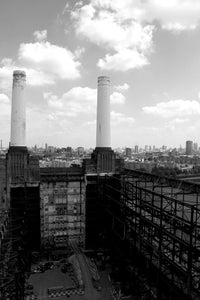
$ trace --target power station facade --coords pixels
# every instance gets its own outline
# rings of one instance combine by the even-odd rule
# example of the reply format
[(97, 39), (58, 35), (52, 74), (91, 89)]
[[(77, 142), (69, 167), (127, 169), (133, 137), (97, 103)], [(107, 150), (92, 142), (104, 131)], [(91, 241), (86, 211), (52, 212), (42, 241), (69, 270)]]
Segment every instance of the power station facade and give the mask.
[(126, 170), (122, 159), (117, 158), (111, 147), (110, 116), (110, 79), (106, 76), (98, 77), (96, 143), (96, 147), (92, 154), (90, 159), (84, 159), (81, 167), (75, 166), (68, 168), (40, 168), (37, 158), (29, 154), (26, 145), (26, 111), (25, 90), (26, 74), (22, 71), (13, 71), (13, 84), (11, 126), (11, 142), (5, 159), (0, 160), (0, 218), (0, 299), (11, 299), (22, 300), (24, 294), (25, 272), (29, 271), (34, 254), (55, 255), (65, 253), (68, 246), (73, 243), (84, 249), (90, 249), (107, 248), (123, 278), (124, 283), (138, 290), (139, 299), (183, 299), (200, 299), (200, 208), (199, 204), (200, 190), (199, 185), (157, 176), (142, 172)]

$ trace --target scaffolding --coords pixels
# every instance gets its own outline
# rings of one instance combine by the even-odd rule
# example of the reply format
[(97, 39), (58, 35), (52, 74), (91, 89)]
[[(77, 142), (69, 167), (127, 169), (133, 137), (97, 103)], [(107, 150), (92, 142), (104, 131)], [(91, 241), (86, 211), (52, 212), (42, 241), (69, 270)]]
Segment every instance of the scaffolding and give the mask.
[(23, 249), (22, 237), (20, 238), (19, 231), (22, 236), (24, 233), (24, 229), (22, 225), (22, 219), (17, 218), (13, 217), (11, 210), (7, 210), (2, 212), (2, 216), (7, 216), (7, 222), (4, 234), (1, 238), (0, 253), (0, 299), (11, 300), (20, 300), (24, 299), (24, 293), (25, 271), (25, 259)]
[[(106, 176), (104, 182), (103, 195), (101, 195), (102, 204), (108, 214), (107, 225), (110, 229), (110, 234), (114, 233), (118, 240), (128, 243), (129, 247), (128, 253), (123, 253), (126, 257), (130, 256), (132, 263), (136, 265), (140, 261), (137, 269), (143, 268), (148, 280), (148, 286), (151, 293), (150, 299), (200, 299), (200, 186), (195, 184), (169, 178), (162, 177), (142, 172), (125, 169), (125, 172), (120, 176)], [(146, 267), (141, 267), (143, 263)]]

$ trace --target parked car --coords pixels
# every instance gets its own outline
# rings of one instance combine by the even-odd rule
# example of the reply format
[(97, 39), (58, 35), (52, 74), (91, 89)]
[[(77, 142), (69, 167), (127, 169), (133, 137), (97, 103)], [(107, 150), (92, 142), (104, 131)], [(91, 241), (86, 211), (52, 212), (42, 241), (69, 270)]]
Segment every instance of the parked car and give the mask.
[(40, 273), (44, 272), (43, 268), (40, 266), (36, 267), (33, 271), (35, 273)]

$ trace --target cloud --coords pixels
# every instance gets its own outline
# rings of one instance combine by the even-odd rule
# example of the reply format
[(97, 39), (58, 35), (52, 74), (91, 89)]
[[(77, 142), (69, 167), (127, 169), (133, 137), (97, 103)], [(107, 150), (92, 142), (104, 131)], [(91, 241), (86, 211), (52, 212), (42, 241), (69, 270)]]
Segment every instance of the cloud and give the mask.
[(1, 118), (4, 117), (9, 117), (11, 113), (11, 107), (9, 98), (6, 94), (2, 94), (1, 92), (0, 97), (0, 114)]
[(47, 101), (48, 102), (48, 106), (58, 110), (59, 111), (55, 112), (58, 116), (64, 115), (72, 117), (75, 117), (80, 114), (86, 114), (95, 113), (96, 111), (96, 106), (97, 90), (86, 87), (75, 87), (65, 93), (59, 98), (57, 96), (50, 93), (44, 93), (44, 97)]
[(159, 103), (154, 106), (149, 106), (143, 107), (143, 111), (147, 114), (156, 115), (165, 118), (182, 117), (192, 115), (199, 115), (200, 113), (200, 102), (193, 100), (170, 100), (172, 101), (165, 102), (161, 102)]
[(9, 103), (9, 99), (7, 95), (0, 93), (0, 104), (8, 104)]
[(199, 24), (200, 6), (199, 0), (170, 0), (166, 1), (154, 0), (150, 0), (146, 1), (142, 0), (126, 0), (122, 1), (118, 0), (113, 1), (111, 0), (93, 0), (90, 2), (99, 7), (103, 10), (104, 9), (110, 10), (116, 12), (119, 19), (124, 20), (128, 20), (132, 19), (136, 20), (141, 23), (152, 23), (156, 20), (160, 23), (162, 28), (168, 30), (178, 32), (176, 31), (192, 30), (196, 29)]
[(77, 47), (74, 54), (68, 49), (57, 45), (52, 44), (45, 40), (48, 31), (44, 30), (42, 31), (35, 31), (34, 36), (36, 37), (37, 41), (33, 43), (24, 43), (20, 44), (18, 52), (18, 57), (16, 61), (9, 58), (4, 58), (0, 63), (0, 88), (4, 90), (8, 90), (12, 84), (12, 75), (13, 71), (17, 69), (21, 69), (25, 71), (27, 76), (27, 84), (32, 86), (36, 86), (51, 85), (55, 84), (58, 79), (65, 80), (71, 80), (76, 79), (80, 77), (80, 70), (81, 64), (78, 60), (84, 51), (84, 48)]
[(118, 12), (113, 6), (111, 11), (105, 1), (103, 1), (104, 5), (97, 1), (91, 1), (90, 4), (84, 5), (75, 9), (71, 14), (71, 16), (75, 23), (76, 32), (77, 34), (86, 38), (93, 43), (105, 48), (108, 52), (105, 57), (100, 59), (97, 64), (101, 69), (110, 70), (120, 70), (124, 71), (144, 66), (149, 63), (147, 57), (152, 51), (152, 37), (154, 26), (152, 25), (142, 25), (133, 18), (121, 18)]
[(5, 58), (1, 60), (0, 65), (0, 87), (2, 91), (7, 91), (12, 85), (12, 77), (13, 67), (14, 67), (11, 59), (7, 58)]
[(100, 68), (106, 70), (123, 71), (127, 71), (131, 69), (137, 68), (138, 69), (150, 63), (148, 61), (144, 54), (140, 53), (136, 50), (132, 49), (122, 49), (114, 55), (106, 54), (105, 58), (99, 60), (97, 64)]
[(36, 41), (40, 42), (46, 40), (47, 36), (47, 30), (43, 30), (39, 31), (35, 31), (33, 34), (33, 36), (34, 36)]
[(98, 60), (97, 65), (101, 70), (126, 71), (132, 69), (144, 67), (149, 64), (149, 57), (153, 50), (153, 35), (159, 22), (162, 29), (174, 32), (182, 32), (186, 30), (195, 30), (199, 25), (200, 17), (200, 4), (199, 0), (170, 0), (166, 1), (154, 0), (89, 0), (86, 5), (83, 1), (76, 3), (71, 10), (71, 17), (74, 23), (75, 30), (78, 36), (82, 37), (99, 46), (105, 49), (106, 54)]
[(7, 144), (10, 136), (10, 120), (11, 110), (11, 106), (9, 98), (6, 94), (1, 93), (0, 96), (0, 122), (1, 134), (1, 138), (3, 141), (4, 147), (6, 142)]
[(189, 121), (189, 119), (187, 118), (181, 119), (183, 118), (177, 118), (175, 119), (170, 121), (171, 124), (180, 124), (180, 125), (185, 123)]
[(75, 79), (80, 77), (80, 72), (79, 70), (80, 66), (80, 62), (76, 61), (73, 53), (69, 50), (60, 46), (54, 45), (47, 41), (43, 42), (27, 43), (22, 43), (19, 48), (18, 58), (20, 62), (26, 66), (29, 66), (37, 71), (42, 72), (46, 75), (50, 74), (52, 80), (59, 79)]
[[(66, 115), (66, 116), (75, 117), (81, 114), (96, 114), (97, 96), (97, 89), (93, 89), (88, 87), (74, 87), (60, 97), (57, 96), (49, 92), (44, 93), (43, 96), (47, 102), (49, 107), (53, 108), (58, 111), (53, 113), (57, 115), (57, 116)], [(125, 99), (124, 95), (118, 92), (113, 92), (110, 97), (111, 104), (125, 104)]]
[(122, 91), (127, 90), (131, 87), (126, 83), (125, 83), (122, 85), (114, 86), (114, 88), (118, 91)]
[(74, 53), (75, 58), (77, 59), (81, 58), (81, 57), (85, 51), (85, 48), (81, 47), (77, 47), (77, 48)]
[(27, 85), (34, 86), (38, 86), (51, 85), (55, 84), (55, 78), (49, 74), (45, 73), (41, 70), (37, 70), (32, 68), (24, 68), (22, 69), (26, 72), (27, 78)]
[(135, 119), (133, 117), (129, 117), (125, 116), (125, 114), (113, 111), (111, 111), (111, 121), (113, 124), (114, 125), (123, 123), (129, 125), (133, 125), (131, 124), (135, 123)]
[(183, 128), (184, 124), (188, 122), (190, 120), (187, 118), (177, 118), (173, 119), (168, 122), (167, 123), (167, 124), (163, 127), (167, 129), (174, 130), (179, 128)]
[[(111, 126), (114, 127), (118, 125), (122, 125), (123, 124), (127, 126), (128, 125), (130, 126), (135, 123), (135, 119), (132, 117), (127, 117), (125, 114), (114, 111), (111, 111)], [(96, 126), (96, 120), (91, 120), (93, 121), (89, 121), (85, 122), (85, 126), (89, 125), (90, 126)]]
[(164, 4), (160, 1), (156, 0), (152, 0), (150, 3), (150, 15), (152, 19), (156, 19), (160, 21), (162, 28), (168, 30), (177, 32), (178, 31), (192, 30), (196, 29), (199, 24), (200, 5), (199, 1), (195, 0), (171, 0)]
[(26, 72), (27, 78), (27, 84), (33, 86), (35, 86), (50, 85), (55, 83), (54, 79), (52, 78), (50, 74), (45, 74), (42, 70), (38, 70), (28, 67), (26, 67), (18, 62), (17, 63), (7, 57), (0, 62), (0, 88), (4, 91), (9, 92), (11, 91), (13, 70), (22, 70)]
[(112, 93), (110, 98), (111, 104), (124, 104), (126, 99), (123, 94), (122, 94), (118, 92), (114, 92), (113, 95)]

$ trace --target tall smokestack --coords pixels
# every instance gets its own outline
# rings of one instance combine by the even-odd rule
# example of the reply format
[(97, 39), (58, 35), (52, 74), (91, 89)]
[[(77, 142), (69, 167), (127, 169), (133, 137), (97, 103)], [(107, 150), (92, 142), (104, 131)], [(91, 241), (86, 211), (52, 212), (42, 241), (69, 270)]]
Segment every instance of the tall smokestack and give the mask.
[(99, 148), (110, 148), (111, 146), (110, 124), (110, 78), (106, 76), (101, 76), (99, 77), (98, 78), (98, 82), (97, 103), (97, 117), (96, 138), (96, 147)]
[(11, 140), (10, 145), (13, 146), (25, 146), (26, 144), (26, 119), (25, 98), (25, 89), (26, 75), (25, 71), (17, 70), (13, 72), (13, 79), (12, 98), (12, 102), (11, 123)]

